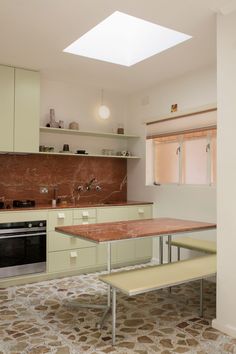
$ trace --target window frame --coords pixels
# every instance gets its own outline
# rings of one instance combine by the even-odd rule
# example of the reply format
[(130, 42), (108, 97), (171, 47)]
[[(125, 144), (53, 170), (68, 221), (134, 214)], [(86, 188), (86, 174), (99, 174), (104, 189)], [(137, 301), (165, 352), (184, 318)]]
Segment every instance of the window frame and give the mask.
[[(214, 131), (216, 131), (216, 126), (213, 127), (210, 127), (206, 129), (194, 129), (189, 133), (196, 133), (204, 131), (206, 132), (205, 138), (206, 140), (206, 151), (207, 155), (206, 174), (206, 183), (201, 184), (193, 183), (192, 184), (188, 183), (184, 183), (183, 178), (183, 160), (184, 138), (187, 136), (188, 132), (180, 132), (165, 134), (158, 136), (153, 137), (153, 150), (154, 148), (153, 155), (153, 185), (158, 186), (188, 186), (215, 187), (217, 183), (213, 181), (213, 170), (212, 165), (213, 167), (212, 154), (212, 140), (214, 137)], [(172, 137), (175, 136), (176, 140), (179, 144), (179, 154), (178, 152), (179, 158), (179, 179), (177, 183), (161, 183), (156, 180), (156, 174), (155, 165), (157, 160), (156, 155), (157, 151), (156, 144), (158, 140), (162, 138)], [(161, 141), (158, 142), (161, 143)], [(216, 147), (217, 149), (217, 144)]]

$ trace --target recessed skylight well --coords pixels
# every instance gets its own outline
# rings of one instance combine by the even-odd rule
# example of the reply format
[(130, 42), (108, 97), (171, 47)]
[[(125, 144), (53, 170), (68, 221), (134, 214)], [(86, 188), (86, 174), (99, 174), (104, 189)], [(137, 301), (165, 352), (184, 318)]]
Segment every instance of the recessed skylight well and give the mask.
[(173, 30), (126, 14), (118, 11), (116, 11), (81, 37), (63, 50), (65, 52), (113, 63), (126, 66), (131, 66), (139, 62), (189, 39), (191, 38), (191, 36)]

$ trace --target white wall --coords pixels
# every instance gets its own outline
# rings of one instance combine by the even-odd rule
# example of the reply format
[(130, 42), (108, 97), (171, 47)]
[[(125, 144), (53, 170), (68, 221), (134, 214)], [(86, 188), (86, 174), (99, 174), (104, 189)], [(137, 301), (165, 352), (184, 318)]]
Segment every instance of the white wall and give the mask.
[(217, 235), (217, 317), (213, 324), (214, 327), (224, 332), (232, 335), (236, 338), (236, 308), (235, 304), (236, 296), (236, 278), (235, 274), (236, 264), (236, 214), (234, 205), (236, 198), (236, 163), (235, 134), (236, 124), (235, 113), (236, 91), (236, 11), (230, 15), (218, 17), (218, 67), (217, 71), (218, 83), (218, 163), (217, 214), (217, 222), (218, 226)]
[[(216, 102), (216, 68), (205, 68), (205, 69), (183, 76), (161, 84), (155, 88), (142, 92), (130, 97), (129, 102), (128, 129), (133, 127), (133, 133), (141, 135), (142, 139), (130, 146), (142, 159), (138, 161), (128, 161), (128, 198), (132, 200), (146, 200), (155, 202), (155, 216), (165, 216), (216, 222), (216, 191), (214, 187), (202, 186), (145, 186), (145, 127), (143, 121), (164, 115), (169, 114), (170, 110), (171, 104), (178, 103), (178, 111), (186, 110)], [(215, 237), (215, 231), (209, 231), (205, 234), (210, 239)], [(149, 101), (149, 104), (142, 104)], [(157, 254), (153, 256), (157, 257)]]
[[(116, 132), (119, 123), (123, 124), (125, 128), (127, 108), (127, 100), (126, 96), (116, 92), (104, 91), (104, 103), (111, 109), (111, 117), (105, 121), (98, 117), (98, 108), (101, 102), (101, 89), (91, 86), (87, 86), (72, 82), (56, 81), (50, 81), (43, 77), (41, 79), (41, 115), (40, 122), (41, 126), (45, 126), (49, 121), (49, 108), (55, 108), (56, 121), (63, 120), (67, 129), (70, 122), (75, 121), (79, 123), (80, 130), (106, 132)], [(42, 133), (40, 140), (40, 144), (55, 146), (56, 150), (61, 150), (64, 143), (69, 143), (72, 151), (85, 147), (90, 153), (101, 153), (101, 148), (108, 148), (118, 150), (124, 150), (124, 143), (120, 140), (96, 138), (68, 135)]]

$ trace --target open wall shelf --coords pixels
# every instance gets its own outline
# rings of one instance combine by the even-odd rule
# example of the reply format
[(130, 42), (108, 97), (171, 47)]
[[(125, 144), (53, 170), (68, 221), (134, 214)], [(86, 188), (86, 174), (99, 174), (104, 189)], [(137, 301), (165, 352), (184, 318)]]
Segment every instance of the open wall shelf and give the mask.
[(84, 131), (68, 129), (55, 128), (45, 127), (40, 127), (40, 132), (47, 133), (62, 134), (81, 135), (85, 136), (104, 137), (110, 138), (127, 139), (138, 139), (139, 137), (140, 136), (124, 134), (108, 133), (97, 132), (89, 131)]

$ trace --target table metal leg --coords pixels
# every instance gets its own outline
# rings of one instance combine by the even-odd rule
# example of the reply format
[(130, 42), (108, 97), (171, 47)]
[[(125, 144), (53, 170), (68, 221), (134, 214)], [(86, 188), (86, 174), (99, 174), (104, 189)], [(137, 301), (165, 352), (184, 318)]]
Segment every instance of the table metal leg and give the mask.
[[(69, 302), (67, 301), (66, 305), (70, 307), (77, 308), (87, 308), (100, 309), (104, 310), (104, 312), (100, 322), (96, 325), (100, 328), (101, 328), (105, 319), (111, 308), (111, 290), (110, 286), (108, 286), (107, 293), (107, 304), (94, 304), (75, 302)], [(111, 244), (109, 241), (107, 244), (107, 272), (110, 273), (111, 271)]]
[[(103, 307), (105, 308), (105, 310), (100, 321), (97, 325), (98, 328), (102, 328), (104, 322), (107, 316), (111, 309), (111, 289), (110, 285), (108, 285), (107, 292), (107, 306)], [(108, 274), (111, 273), (111, 244), (109, 241), (107, 244), (107, 272)]]

